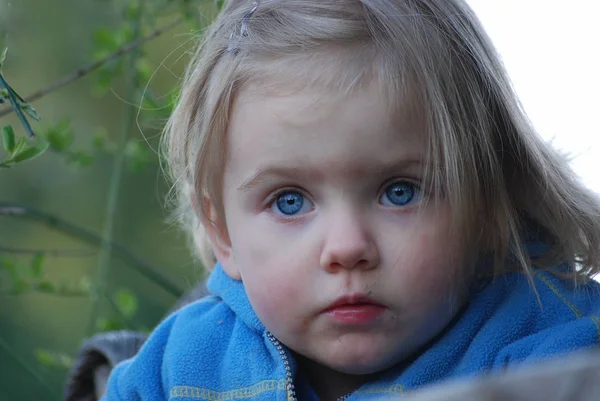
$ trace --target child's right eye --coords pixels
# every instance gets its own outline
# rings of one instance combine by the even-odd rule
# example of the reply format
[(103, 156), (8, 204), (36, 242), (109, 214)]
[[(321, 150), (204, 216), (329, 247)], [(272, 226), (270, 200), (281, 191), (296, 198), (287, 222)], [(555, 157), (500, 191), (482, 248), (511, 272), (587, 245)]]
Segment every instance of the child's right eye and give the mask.
[(312, 209), (312, 204), (300, 191), (288, 190), (276, 195), (272, 203), (271, 207), (277, 214), (281, 214), (287, 216), (291, 216), (306, 213)]

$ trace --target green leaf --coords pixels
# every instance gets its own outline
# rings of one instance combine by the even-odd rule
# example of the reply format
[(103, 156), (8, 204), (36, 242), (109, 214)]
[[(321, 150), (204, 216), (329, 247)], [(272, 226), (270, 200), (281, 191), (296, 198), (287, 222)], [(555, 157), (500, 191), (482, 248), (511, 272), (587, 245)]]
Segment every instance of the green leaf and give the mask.
[(21, 103), (21, 109), (24, 110), (26, 114), (37, 121), (40, 121), (41, 119), (40, 117), (34, 108), (28, 104), (27, 103), (23, 103), (22, 105)]
[(124, 15), (125, 19), (129, 21), (133, 21), (139, 18), (141, 9), (139, 4), (135, 2), (129, 2), (125, 8)]
[[(122, 46), (129, 42), (133, 40), (134, 33), (131, 24), (127, 24), (122, 27), (120, 31), (116, 31), (118, 32), (118, 37), (117, 35), (119, 46)], [(141, 54), (142, 50), (141, 49), (143, 48), (137, 48), (138, 54)]]
[(58, 353), (56, 356), (56, 361), (59, 367), (66, 369), (70, 369), (73, 364), (73, 358), (70, 356), (64, 353)]
[(47, 293), (56, 293), (57, 291), (56, 287), (52, 282), (45, 280), (40, 282), (35, 286), (35, 287), (37, 291)]
[(40, 349), (36, 349), (34, 353), (35, 353), (36, 358), (40, 364), (41, 364), (48, 367), (52, 366), (53, 362), (53, 357), (51, 353), (45, 350)]
[(3, 141), (3, 145), (5, 149), (8, 153), (12, 154), (15, 148), (15, 140), (14, 131), (11, 125), (5, 125), (2, 129)]
[(21, 97), (8, 83), (5, 79), (0, 70), (0, 87), (4, 89), (3, 94), (4, 97), (8, 98), (15, 113), (21, 124), (29, 137), (34, 137), (35, 134), (30, 124), (22, 110), (22, 106), (26, 103)]
[(136, 296), (130, 291), (125, 289), (121, 289), (115, 293), (113, 298), (117, 307), (122, 314), (126, 317), (132, 317), (135, 313), (137, 311), (138, 305)]
[(138, 58), (136, 62), (135, 66), (140, 82), (145, 83), (151, 80), (153, 72), (152, 66), (146, 58)]
[(97, 320), (96, 325), (97, 329), (101, 332), (112, 331), (123, 329), (123, 325), (112, 319), (101, 318)]
[(97, 72), (97, 79), (93, 87), (92, 91), (94, 95), (100, 95), (104, 94), (109, 91), (114, 77), (120, 73), (121, 68), (121, 64), (120, 60), (115, 60), (117, 61), (111, 63), (107, 63), (104, 67)]
[(13, 282), (12, 291), (12, 293), (16, 295), (21, 294), (28, 290), (30, 288), (30, 284), (25, 280), (22, 278), (15, 278)]
[(0, 259), (0, 269), (2, 269), (10, 273), (11, 277), (15, 278), (18, 277), (18, 270), (17, 265), (14, 260), (5, 258), (1, 258), (3, 259)]
[(50, 368), (67, 369), (71, 367), (73, 363), (73, 359), (68, 355), (64, 353), (59, 353), (41, 349), (35, 349), (34, 353), (39, 363), (45, 366)]
[(96, 52), (95, 58), (101, 58), (101, 53), (106, 52), (106, 55), (118, 49), (119, 45), (117, 40), (117, 36), (114, 31), (114, 30), (108, 27), (100, 27), (93, 32), (93, 41), (96, 48), (100, 50)]
[(92, 147), (95, 153), (102, 153), (106, 152), (110, 150), (109, 148), (114, 148), (114, 144), (111, 143), (107, 133), (105, 129), (97, 129), (94, 133), (92, 139)]
[(43, 270), (43, 264), (45, 257), (46, 256), (42, 253), (38, 253), (33, 256), (30, 266), (31, 272), (33, 277), (39, 278), (42, 276)]
[(134, 171), (139, 171), (149, 164), (152, 159), (152, 157), (145, 143), (143, 143), (137, 140), (130, 140), (126, 145), (124, 152), (125, 157), (126, 157), (130, 167)]
[(54, 126), (50, 127), (46, 132), (45, 137), (49, 144), (51, 149), (55, 152), (63, 152), (67, 150), (71, 147), (74, 142), (74, 135), (72, 130), (70, 126), (70, 121), (67, 119), (63, 119)]
[(87, 167), (94, 163), (94, 158), (89, 154), (82, 151), (74, 151), (67, 154), (67, 162), (75, 165), (79, 167)]
[(28, 143), (27, 139), (23, 138), (19, 138), (14, 146), (13, 155), (19, 153), (25, 149), (27, 147)]
[(158, 112), (162, 112), (164, 108), (164, 106), (161, 110), (161, 105), (158, 101), (153, 95), (149, 93), (145, 93), (143, 98), (142, 105), (143, 110), (150, 111), (150, 110), (156, 113)]
[(37, 146), (30, 147), (24, 150), (19, 153), (15, 153), (13, 157), (11, 158), (11, 162), (16, 163), (21, 162), (32, 159), (42, 154), (48, 149), (49, 145), (48, 143), (44, 143)]
[(15, 262), (6, 258), (0, 258), (0, 269), (5, 270), (10, 272), (14, 272), (16, 267)]

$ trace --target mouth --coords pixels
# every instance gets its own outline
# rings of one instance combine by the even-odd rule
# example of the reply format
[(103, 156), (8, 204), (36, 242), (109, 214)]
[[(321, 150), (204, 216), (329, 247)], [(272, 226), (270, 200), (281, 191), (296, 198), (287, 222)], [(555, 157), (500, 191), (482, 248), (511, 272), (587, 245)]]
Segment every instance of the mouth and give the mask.
[(331, 319), (335, 323), (343, 325), (363, 325), (371, 323), (379, 318), (384, 313), (386, 308), (382, 305), (364, 295), (353, 295), (349, 296), (344, 296), (339, 298), (322, 312)]

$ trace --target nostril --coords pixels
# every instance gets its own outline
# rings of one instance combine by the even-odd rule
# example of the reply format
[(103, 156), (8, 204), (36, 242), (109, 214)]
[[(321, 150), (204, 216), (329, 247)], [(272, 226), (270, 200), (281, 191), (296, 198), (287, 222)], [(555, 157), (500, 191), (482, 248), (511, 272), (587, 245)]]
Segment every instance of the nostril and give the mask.
[(364, 230), (351, 229), (347, 229), (342, 231), (336, 230), (326, 238), (321, 254), (320, 260), (322, 268), (329, 270), (350, 269), (369, 269), (377, 265), (379, 256), (376, 244), (372, 242), (367, 234)]
[(338, 270), (343, 268), (343, 265), (339, 263), (335, 262), (330, 264), (330, 269), (333, 270)]
[(357, 265), (357, 268), (364, 269), (368, 269), (372, 268), (377, 264), (377, 260), (373, 259), (374, 260), (368, 259), (363, 259), (359, 261)]

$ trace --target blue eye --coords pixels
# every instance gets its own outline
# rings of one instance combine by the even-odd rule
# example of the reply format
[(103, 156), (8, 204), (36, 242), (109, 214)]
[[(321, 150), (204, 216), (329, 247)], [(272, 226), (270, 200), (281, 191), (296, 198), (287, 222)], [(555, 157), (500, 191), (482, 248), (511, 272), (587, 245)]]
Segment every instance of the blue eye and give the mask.
[(405, 181), (397, 182), (392, 184), (386, 188), (380, 200), (382, 204), (389, 206), (405, 206), (418, 199), (419, 197), (419, 189), (416, 184)]
[(290, 216), (295, 215), (301, 212), (306, 212), (307, 210), (311, 205), (310, 201), (307, 200), (304, 195), (297, 191), (285, 191), (277, 196), (274, 202), (272, 207), (278, 212), (284, 215)]

